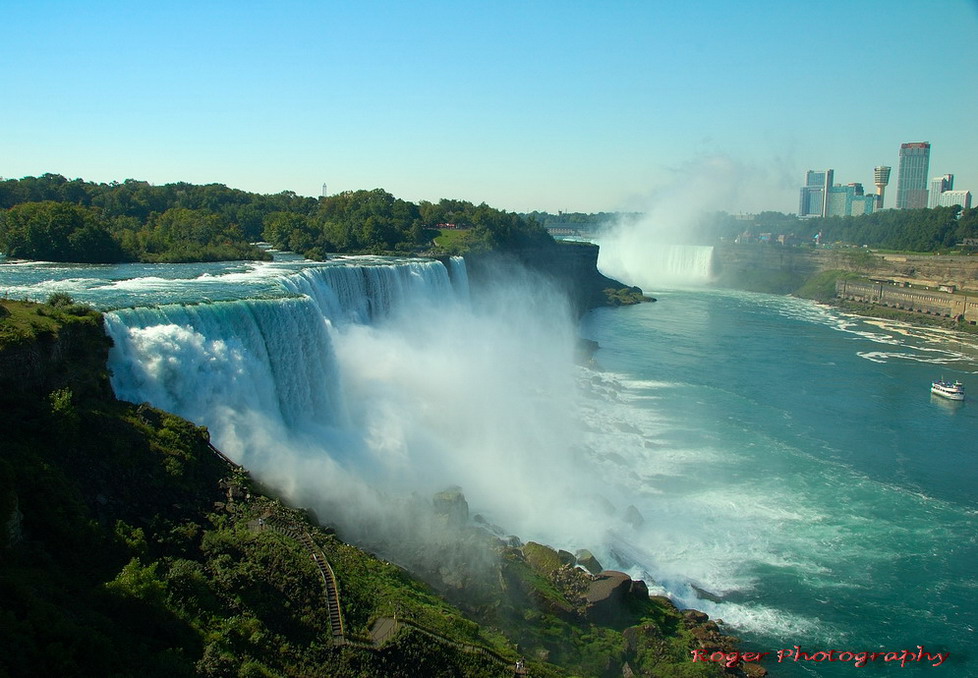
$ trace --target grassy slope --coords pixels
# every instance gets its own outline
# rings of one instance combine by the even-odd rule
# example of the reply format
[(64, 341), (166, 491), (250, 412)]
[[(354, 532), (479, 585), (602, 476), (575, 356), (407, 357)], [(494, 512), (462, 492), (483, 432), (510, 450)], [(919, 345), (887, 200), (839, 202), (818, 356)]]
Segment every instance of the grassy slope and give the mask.
[[(340, 542), (255, 488), (245, 473), (233, 469), (208, 450), (205, 431), (172, 415), (104, 398), (90, 383), (93, 366), (74, 363), (62, 372), (64, 379), (52, 393), (0, 380), (0, 424), (4, 441), (0, 465), (0, 518), (8, 527), (0, 536), (0, 675), (397, 676), (396, 666), (430, 665), (430, 675), (505, 676), (497, 664), (456, 650), (419, 633), (402, 633), (379, 651), (331, 647), (327, 606), (317, 568), (297, 541), (274, 532), (253, 530), (254, 519), (274, 512), (308, 528), (333, 564), (341, 581), (344, 610), (350, 630), (366, 634), (368, 622), (387, 613), (393, 599), (403, 615), (421, 620), (437, 620), (442, 635), (516, 655), (509, 647), (480, 636), (478, 628), (403, 571)], [(94, 338), (102, 335), (98, 316), (4, 301), (0, 329), (0, 356), (61, 339), (72, 324), (86, 325)], [(104, 365), (103, 345), (89, 363)], [(229, 500), (228, 486), (238, 488)]]

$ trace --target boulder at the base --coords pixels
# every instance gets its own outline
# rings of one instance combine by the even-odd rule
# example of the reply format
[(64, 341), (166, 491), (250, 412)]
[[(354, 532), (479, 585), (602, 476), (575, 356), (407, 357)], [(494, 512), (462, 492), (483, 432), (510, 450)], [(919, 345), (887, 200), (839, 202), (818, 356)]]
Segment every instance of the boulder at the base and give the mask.
[(649, 596), (647, 587), (644, 582), (632, 580), (627, 574), (618, 571), (606, 570), (596, 575), (591, 583), (586, 596), (587, 604), (587, 616), (596, 622), (613, 623), (627, 615), (627, 610), (629, 599), (647, 600)]
[(572, 567), (576, 565), (577, 561), (576, 557), (568, 551), (561, 549), (560, 548), (557, 552), (558, 559), (562, 566)]

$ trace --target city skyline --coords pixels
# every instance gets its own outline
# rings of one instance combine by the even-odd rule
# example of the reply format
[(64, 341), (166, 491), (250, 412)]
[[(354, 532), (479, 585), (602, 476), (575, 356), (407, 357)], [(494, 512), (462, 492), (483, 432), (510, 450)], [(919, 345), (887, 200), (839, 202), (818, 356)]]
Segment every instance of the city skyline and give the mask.
[[(510, 0), (487, 4), (289, 1), (267, 7), (178, 1), (164, 5), (38, 1), (0, 6), (5, 35), (0, 54), (8, 66), (0, 74), (6, 104), (0, 108), (0, 177), (17, 178), (50, 172), (97, 182), (124, 181), (216, 183), (259, 193), (295, 192), (303, 196), (380, 187), (408, 201), (458, 198), (513, 211), (639, 211), (661, 203), (699, 202), (704, 209), (733, 212), (797, 211), (799, 177), (812, 167), (831, 167), (848, 182), (874, 186), (874, 167), (893, 166), (890, 191), (896, 192), (899, 144), (922, 139), (931, 142), (930, 175), (954, 174), (957, 188), (978, 190), (978, 128), (972, 119), (978, 92), (962, 85), (978, 75), (978, 2), (947, 0), (936, 23), (932, 6), (874, 0), (856, 4), (832, 0), (813, 13), (806, 6), (765, 0), (745, 9), (715, 0), (673, 4), (522, 3)], [(860, 71), (872, 75), (873, 88), (856, 88)], [(927, 90), (916, 96), (906, 82), (927, 82)], [(801, 68), (818, 55), (818, 71)], [(707, 26), (724, 26), (706, 39)]]

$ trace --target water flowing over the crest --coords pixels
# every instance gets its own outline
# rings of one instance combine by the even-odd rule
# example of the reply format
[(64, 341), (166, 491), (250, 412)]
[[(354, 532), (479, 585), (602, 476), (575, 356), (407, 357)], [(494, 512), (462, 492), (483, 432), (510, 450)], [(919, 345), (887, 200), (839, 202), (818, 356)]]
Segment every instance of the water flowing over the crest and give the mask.
[[(460, 484), (472, 502), (514, 531), (534, 523), (552, 525), (574, 484), (567, 456), (575, 443), (573, 416), (575, 330), (567, 300), (543, 280), (507, 273), (480, 294), (478, 308), (470, 302), (464, 261), (457, 257), (445, 263), (421, 260), (305, 267), (280, 277), (287, 298), (251, 299), (191, 305), (175, 304), (117, 310), (107, 314), (106, 327), (115, 344), (110, 356), (113, 388), (120, 397), (135, 402), (146, 401), (208, 427), (217, 446), (299, 503), (321, 505), (328, 500), (330, 516), (353, 533), (373, 515), (376, 528), (393, 497), (429, 493)], [(556, 483), (551, 488), (532, 487), (545, 469)]]
[[(397, 265), (326, 267), (308, 268), (282, 280), (283, 285), (296, 294), (305, 295), (314, 299), (324, 316), (334, 321), (367, 323), (385, 318), (399, 305), (425, 300), (434, 302), (451, 296), (453, 289), (446, 268), (438, 262), (428, 261), (403, 262)], [(461, 268), (461, 277), (464, 278), (464, 264), (457, 257), (450, 265)], [(459, 294), (467, 296), (467, 288), (462, 287)]]
[(342, 400), (338, 387), (338, 369), (328, 324), (379, 321), (389, 317), (395, 307), (452, 298), (453, 290), (444, 266), (434, 260), (390, 265), (311, 267), (281, 278), (282, 286), (297, 297), (286, 299), (232, 301), (212, 304), (170, 305), (124, 309), (106, 314), (106, 327), (115, 344), (111, 355), (112, 383), (118, 397), (133, 401), (144, 401), (202, 423), (220, 426), (218, 412), (254, 412), (290, 427), (305, 421), (336, 424), (344, 422)]
[(249, 300), (187, 306), (170, 305), (119, 310), (106, 315), (106, 328), (114, 343), (110, 363), (113, 387), (118, 397), (135, 402), (147, 402), (195, 421), (209, 424), (216, 412), (261, 412), (291, 426), (307, 416), (319, 421), (336, 421), (340, 414), (333, 344), (312, 299), (299, 298), (284, 300)]
[(625, 280), (649, 290), (664, 286), (702, 286), (710, 282), (713, 274), (713, 246), (701, 245), (669, 244), (632, 238), (626, 239), (616, 235), (601, 241), (601, 258), (598, 264), (603, 273), (617, 279)]

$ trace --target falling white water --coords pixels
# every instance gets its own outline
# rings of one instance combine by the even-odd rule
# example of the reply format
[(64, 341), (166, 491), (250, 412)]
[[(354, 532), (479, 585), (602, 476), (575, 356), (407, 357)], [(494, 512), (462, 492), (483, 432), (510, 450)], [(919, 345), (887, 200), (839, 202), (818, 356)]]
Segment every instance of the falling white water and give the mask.
[(460, 259), (450, 262), (451, 272), (439, 262), (309, 268), (281, 279), (294, 298), (118, 310), (107, 315), (107, 328), (115, 343), (110, 360), (115, 391), (123, 399), (148, 402), (209, 427), (215, 444), (300, 504), (311, 506), (355, 537), (391, 542), (417, 527), (418, 517), (398, 507), (413, 494), (428, 496), (449, 486), (461, 486), (473, 510), (522, 537), (593, 544), (601, 526), (574, 507), (591, 480), (576, 465), (574, 456), (580, 430), (574, 415), (577, 395), (573, 365), (576, 331), (567, 301), (543, 280), (509, 270), (503, 281), (481, 295), (478, 308), (469, 303), (464, 265)]
[(601, 240), (599, 266), (602, 272), (614, 278), (650, 290), (665, 286), (672, 287), (702, 286), (710, 282), (712, 275), (713, 246), (666, 244), (660, 242), (646, 241), (619, 234)]

